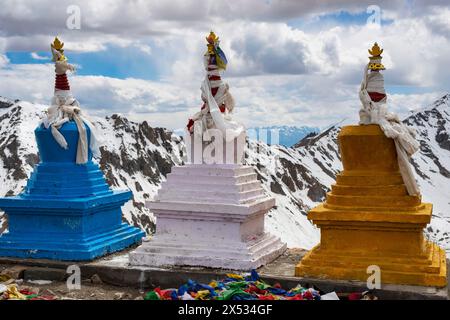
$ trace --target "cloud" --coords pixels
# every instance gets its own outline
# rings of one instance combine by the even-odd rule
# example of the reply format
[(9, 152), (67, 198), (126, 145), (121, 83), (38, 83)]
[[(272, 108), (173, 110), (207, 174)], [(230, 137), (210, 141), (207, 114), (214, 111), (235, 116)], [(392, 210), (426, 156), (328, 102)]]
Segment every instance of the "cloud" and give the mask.
[(230, 75), (278, 74), (300, 74), (307, 73), (311, 67), (307, 63), (308, 56), (311, 54), (307, 44), (305, 35), (301, 31), (290, 28), (284, 24), (252, 23), (254, 24), (243, 24), (239, 26), (235, 25), (233, 29), (239, 36), (232, 38), (229, 45), (232, 52), (233, 61), (230, 65)]
[[(185, 34), (187, 29), (202, 32), (226, 21), (235, 21), (283, 23), (292, 19), (314, 19), (321, 15), (345, 11), (350, 12), (364, 12), (373, 1), (367, 0), (318, 0), (314, 1), (280, 0), (263, 1), (259, 0), (234, 1), (222, 0), (206, 0), (140, 1), (112, 0), (95, 1), (85, 0), (61, 0), (57, 1), (45, 0), (34, 1), (24, 0), (0, 0), (1, 7), (0, 16), (0, 24), (1, 36), (7, 39), (7, 50), (22, 50), (25, 46), (33, 51), (47, 50), (48, 39), (42, 42), (43, 37), (53, 36), (57, 34), (70, 39), (78, 50), (103, 50), (107, 44), (117, 45), (117, 42), (129, 41), (147, 38), (162, 38)], [(446, 6), (444, 1), (435, 0), (416, 2), (409, 6), (402, 0), (383, 0), (376, 3), (386, 12), (402, 12), (414, 10), (414, 14), (420, 14), (432, 9), (436, 5)], [(72, 16), (67, 12), (68, 6), (79, 6), (80, 14), (81, 30), (68, 30), (66, 21)]]
[(432, 12), (425, 18), (428, 25), (429, 25), (433, 32), (449, 39), (450, 37), (450, 8), (446, 7), (433, 7), (430, 11)]
[(30, 56), (34, 59), (37, 60), (50, 60), (50, 58), (46, 56), (41, 56), (37, 53), (35, 52), (31, 52)]
[(0, 68), (2, 68), (8, 64), (9, 62), (9, 60), (5, 55), (1, 54), (0, 55)]
[[(99, 76), (82, 76), (70, 74), (69, 79), (72, 92), (87, 112), (94, 115), (110, 115), (114, 113), (120, 113), (141, 121), (143, 117), (155, 126), (178, 127), (186, 121), (190, 111), (195, 112), (199, 104), (199, 91), (190, 90), (168, 83), (135, 79), (121, 79)], [(14, 99), (18, 98), (42, 104), (48, 104), (53, 96), (54, 86), (54, 65), (50, 64), (31, 64), (13, 65), (0, 69), (0, 95)], [(162, 115), (167, 119), (159, 124), (152, 119), (155, 114)], [(173, 121), (173, 114), (180, 113), (178, 123)]]

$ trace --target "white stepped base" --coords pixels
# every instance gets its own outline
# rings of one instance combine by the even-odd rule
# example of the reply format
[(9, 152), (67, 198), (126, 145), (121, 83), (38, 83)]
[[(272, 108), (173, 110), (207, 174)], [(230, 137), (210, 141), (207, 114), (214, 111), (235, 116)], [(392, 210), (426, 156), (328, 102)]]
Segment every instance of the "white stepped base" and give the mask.
[(140, 247), (130, 253), (130, 264), (137, 266), (197, 266), (241, 270), (247, 270), (259, 267), (275, 259), (287, 248), (278, 238), (264, 231), (264, 216), (275, 204), (275, 200), (267, 196), (256, 177), (253, 168), (240, 165), (203, 165), (175, 167), (159, 191), (155, 201), (146, 203), (157, 217), (157, 229), (156, 234), (151, 241), (144, 242)]
[(159, 241), (155, 239), (144, 243), (134, 251), (130, 253), (129, 259), (131, 265), (140, 266), (153, 266), (157, 267), (172, 266), (196, 266), (249, 271), (248, 270), (262, 266), (272, 261), (280, 255), (286, 250), (286, 244), (282, 243), (279, 238), (271, 235), (265, 234), (255, 241), (236, 243), (229, 243), (227, 247), (218, 243), (212, 243), (205, 239), (205, 243), (190, 243)]

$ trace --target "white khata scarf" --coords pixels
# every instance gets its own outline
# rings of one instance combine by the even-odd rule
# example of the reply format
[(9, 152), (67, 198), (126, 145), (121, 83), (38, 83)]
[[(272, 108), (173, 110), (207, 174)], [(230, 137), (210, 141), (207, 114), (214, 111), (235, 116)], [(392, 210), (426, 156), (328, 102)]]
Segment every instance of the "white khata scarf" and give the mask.
[(399, 168), (401, 174), (409, 195), (414, 196), (420, 195), (420, 191), (414, 176), (409, 159), (415, 152), (419, 150), (420, 145), (415, 138), (416, 133), (414, 129), (407, 126), (399, 119), (398, 115), (387, 111), (386, 102), (386, 96), (381, 101), (377, 102), (372, 101), (368, 92), (375, 92), (384, 93), (384, 81), (382, 76), (379, 72), (369, 73), (369, 65), (367, 65), (364, 74), (359, 95), (364, 108), (369, 114), (371, 124), (378, 124), (386, 136), (394, 140), (397, 153)]
[[(233, 120), (227, 107), (224, 113), (221, 112), (219, 107), (226, 99), (230, 99), (230, 93), (228, 92), (227, 85), (222, 80), (212, 81), (209, 80), (208, 76), (214, 75), (219, 76), (219, 70), (208, 70), (201, 87), (202, 97), (205, 97), (208, 105), (211, 116), (217, 129), (221, 130), (228, 142), (233, 140), (245, 132), (245, 127), (241, 124)], [(211, 92), (211, 88), (218, 88), (216, 95), (214, 97)], [(230, 102), (234, 104), (234, 100)], [(234, 106), (230, 108), (232, 110)]]
[[(95, 156), (99, 155), (98, 141), (95, 132), (96, 130), (92, 123), (83, 115), (77, 101), (71, 97), (68, 98), (55, 96), (52, 105), (48, 110), (48, 117), (42, 122), (46, 128), (50, 127), (53, 137), (62, 148), (67, 149), (68, 145), (66, 140), (62, 134), (58, 131), (62, 126), (63, 124), (72, 120), (75, 121), (79, 135), (77, 148), (76, 163), (79, 164), (85, 164), (88, 160), (88, 149), (91, 148), (91, 150)], [(88, 147), (87, 131), (86, 133), (85, 123), (90, 130), (90, 144)]]

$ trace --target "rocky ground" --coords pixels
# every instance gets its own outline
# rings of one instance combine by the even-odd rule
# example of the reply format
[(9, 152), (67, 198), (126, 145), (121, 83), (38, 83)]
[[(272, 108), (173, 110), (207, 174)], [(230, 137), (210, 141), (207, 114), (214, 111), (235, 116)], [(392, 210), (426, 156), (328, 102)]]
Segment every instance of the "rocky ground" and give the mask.
[(98, 276), (94, 275), (91, 279), (86, 279), (81, 281), (81, 289), (77, 290), (75, 289), (69, 290), (65, 281), (55, 280), (57, 281), (23, 279), (23, 266), (0, 265), (0, 275), (8, 275), (12, 277), (2, 284), (16, 284), (19, 290), (27, 290), (38, 295), (38, 298), (52, 300), (143, 300), (145, 291), (133, 288), (114, 286), (103, 283)]

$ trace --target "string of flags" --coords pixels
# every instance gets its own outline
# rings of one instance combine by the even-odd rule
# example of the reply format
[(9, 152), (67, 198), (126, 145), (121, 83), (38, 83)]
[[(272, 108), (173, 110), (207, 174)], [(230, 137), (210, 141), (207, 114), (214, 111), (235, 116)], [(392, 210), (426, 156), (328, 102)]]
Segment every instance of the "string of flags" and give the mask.
[[(350, 294), (331, 292), (325, 294), (315, 288), (306, 288), (300, 285), (300, 284), (289, 290), (284, 289), (278, 282), (272, 285), (263, 280), (254, 269), (249, 274), (241, 275), (233, 273), (226, 274), (225, 278), (221, 280), (214, 280), (206, 284), (199, 283), (193, 280), (189, 280), (178, 288), (172, 289), (162, 289), (158, 287), (146, 293), (141, 299), (148, 300), (377, 300), (378, 298), (371, 291), (363, 292), (355, 292)], [(0, 274), (0, 300), (58, 300), (62, 298), (49, 294), (50, 290), (41, 293), (25, 286), (19, 286), (16, 280), (4, 274)]]
[[(256, 271), (252, 270), (249, 275), (242, 275), (231, 273), (226, 275), (225, 279), (218, 281), (214, 280), (206, 284), (199, 283), (193, 280), (189, 280), (177, 289), (162, 289), (158, 287), (146, 293), (143, 300), (340, 300), (338, 295), (334, 292), (321, 295), (319, 291), (313, 288), (305, 288), (299, 285), (289, 290), (283, 289), (279, 283), (271, 285), (262, 280)], [(374, 295), (368, 292), (362, 293), (353, 293), (346, 296), (347, 299), (354, 300), (368, 299), (373, 300), (377, 298)]]

